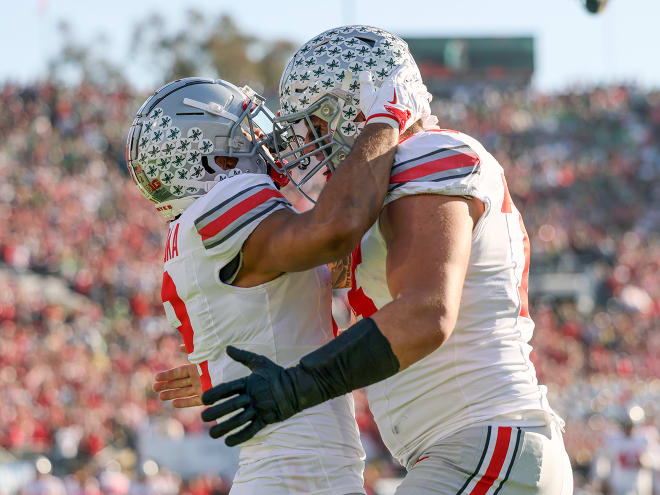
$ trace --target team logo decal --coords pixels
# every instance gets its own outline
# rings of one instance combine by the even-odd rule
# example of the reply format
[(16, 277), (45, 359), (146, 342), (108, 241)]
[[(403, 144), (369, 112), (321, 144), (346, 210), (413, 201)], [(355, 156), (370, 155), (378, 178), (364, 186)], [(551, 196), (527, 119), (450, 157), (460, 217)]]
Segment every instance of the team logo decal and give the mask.
[(201, 165), (197, 165), (193, 167), (188, 171), (186, 179), (198, 180), (202, 178), (205, 172), (203, 166)]
[(152, 120), (148, 120), (143, 124), (144, 128), (144, 132), (145, 134), (149, 134), (153, 128), (154, 124), (154, 121)]
[(198, 142), (202, 139), (203, 135), (201, 129), (197, 127), (192, 127), (194, 128), (189, 129), (187, 133), (187, 138), (188, 138), (193, 142)]
[(341, 131), (345, 136), (349, 136), (349, 137), (354, 135), (357, 129), (357, 127), (354, 123), (349, 121), (350, 122), (344, 122), (341, 126)]
[(186, 162), (185, 155), (179, 154), (177, 154), (172, 157), (172, 163), (175, 168), (180, 168), (184, 166)]
[(177, 148), (177, 151), (182, 152), (186, 152), (190, 150), (191, 146), (191, 140), (187, 139), (181, 139), (178, 144)]
[(214, 151), (214, 147), (212, 141), (209, 139), (203, 139), (197, 148), (204, 154), (208, 154)]
[(153, 143), (159, 143), (163, 140), (165, 132), (161, 129), (156, 129), (153, 133), (151, 139)]
[(162, 151), (162, 155), (170, 157), (174, 152), (175, 148), (175, 144), (171, 143), (172, 142), (167, 142), (162, 148), (161, 153)]
[(174, 172), (170, 171), (165, 171), (160, 175), (160, 179), (162, 183), (168, 186), (172, 183), (172, 181), (174, 178)]
[(187, 162), (192, 164), (196, 164), (200, 162), (201, 157), (201, 153), (197, 150), (192, 150), (194, 151), (190, 151), (187, 155)]
[(154, 144), (149, 149), (147, 153), (151, 159), (154, 159), (158, 157), (160, 153), (160, 147)]
[(354, 107), (350, 105), (346, 106), (342, 109), (342, 114), (345, 120), (352, 120), (357, 116), (358, 112), (357, 108)]
[(170, 158), (166, 157), (162, 157), (157, 160), (156, 165), (161, 171), (165, 170), (169, 167), (170, 163)]

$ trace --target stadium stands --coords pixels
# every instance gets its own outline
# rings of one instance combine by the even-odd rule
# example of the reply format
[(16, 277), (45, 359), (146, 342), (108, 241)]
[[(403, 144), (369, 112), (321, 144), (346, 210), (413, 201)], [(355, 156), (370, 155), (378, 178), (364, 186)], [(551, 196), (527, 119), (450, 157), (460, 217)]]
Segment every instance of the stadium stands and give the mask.
[[(123, 87), (107, 91), (87, 84), (72, 88), (48, 81), (30, 86), (0, 85), (0, 336), (0, 426), (0, 449), (23, 471), (23, 462), (44, 454), (52, 463), (52, 473), (63, 479), (69, 494), (130, 493), (177, 493), (203, 495), (227, 493), (232, 473), (178, 474), (149, 464), (140, 451), (138, 439), (147, 426), (166, 436), (205, 435), (197, 410), (176, 411), (158, 401), (150, 389), (154, 372), (183, 362), (178, 336), (168, 326), (159, 300), (165, 227), (159, 215), (137, 192), (124, 169), (124, 135), (143, 96)], [(622, 409), (634, 403), (644, 407), (648, 424), (658, 428), (660, 421), (660, 121), (660, 92), (646, 92), (633, 87), (589, 88), (555, 95), (489, 90), (481, 94), (458, 93), (451, 99), (432, 102), (443, 127), (460, 129), (480, 139), (505, 168), (511, 193), (524, 217), (533, 245), (530, 285), (536, 325), (533, 357), (541, 381), (549, 386), (551, 403), (567, 421), (565, 440), (576, 471), (576, 485), (590, 494), (589, 466), (606, 430), (614, 427)], [(371, 494), (378, 478), (397, 476), (398, 469), (381, 444), (363, 395), (357, 394), (358, 418), (370, 459), (365, 478)], [(338, 309), (345, 302), (339, 293), (335, 302)]]

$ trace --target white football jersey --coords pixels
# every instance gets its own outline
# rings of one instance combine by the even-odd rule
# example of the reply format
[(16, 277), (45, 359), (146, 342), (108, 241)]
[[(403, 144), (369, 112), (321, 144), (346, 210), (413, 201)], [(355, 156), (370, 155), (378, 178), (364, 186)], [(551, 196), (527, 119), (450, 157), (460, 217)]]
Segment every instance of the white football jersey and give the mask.
[[(529, 358), (531, 347), (528, 343), (535, 328), (528, 311), (527, 280), (529, 265), (529, 241), (521, 216), (509, 196), (501, 165), (475, 139), (455, 131), (431, 129), (401, 141), (396, 154), (385, 205), (407, 195), (432, 194), (476, 197), (484, 203), (486, 209), (473, 231), (471, 252), (455, 328), (449, 339), (433, 353), (392, 377), (367, 388), (367, 397), (384, 442), (396, 458), (405, 466), (414, 455), (435, 442), (470, 425), (526, 418), (526, 426), (538, 426), (545, 423), (553, 413), (547, 402), (545, 388), (537, 383), (534, 366)], [(377, 221), (363, 238), (353, 255), (353, 286), (349, 293), (349, 302), (358, 316), (367, 317), (392, 300), (386, 280), (386, 246)]]
[[(165, 256), (162, 298), (168, 320), (182, 335), (191, 362), (198, 365), (204, 389), (248, 375), (248, 368), (228, 357), (225, 351), (228, 344), (263, 355), (285, 367), (295, 365), (301, 357), (332, 339), (330, 274), (326, 266), (300, 272), (288, 273), (259, 286), (243, 288), (225, 284), (220, 278), (220, 270), (238, 256), (246, 239), (265, 217), (274, 211), (291, 206), (276, 188), (270, 178), (261, 174), (240, 174), (223, 180), (195, 202), (176, 220), (170, 224)], [(298, 413), (286, 421), (268, 426), (242, 445), (239, 466), (231, 493), (252, 493), (256, 485), (265, 493), (326, 493), (351, 492), (362, 486), (363, 451), (355, 418), (352, 396), (347, 395)], [(284, 484), (281, 490), (270, 485), (270, 481), (258, 481), (261, 476)], [(251, 468), (260, 463), (267, 467), (257, 470)], [(315, 477), (314, 485), (307, 484)]]

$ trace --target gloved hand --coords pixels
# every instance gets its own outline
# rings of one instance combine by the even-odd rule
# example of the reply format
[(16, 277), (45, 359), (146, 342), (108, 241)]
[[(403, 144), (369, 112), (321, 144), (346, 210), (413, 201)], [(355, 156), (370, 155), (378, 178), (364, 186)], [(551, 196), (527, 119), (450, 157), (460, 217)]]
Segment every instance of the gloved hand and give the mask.
[(209, 433), (214, 439), (225, 435), (231, 431), (244, 426), (241, 430), (229, 436), (224, 442), (230, 447), (250, 439), (266, 425), (284, 420), (305, 409), (385, 379), (399, 371), (400, 367), (398, 359), (393, 353), (389, 342), (371, 318), (364, 318), (330, 342), (303, 357), (295, 367), (283, 368), (262, 355), (228, 346), (227, 353), (231, 358), (247, 366), (252, 372), (249, 376), (215, 386), (204, 393), (201, 399), (206, 406), (224, 400), (202, 412), (203, 421), (214, 421), (233, 413), (238, 413), (213, 426)]
[(231, 358), (247, 366), (253, 372), (246, 377), (219, 385), (205, 392), (202, 397), (203, 403), (207, 405), (238, 394), (236, 398), (224, 401), (203, 411), (202, 416), (203, 421), (213, 421), (240, 409), (245, 410), (223, 422), (211, 427), (209, 434), (214, 438), (218, 438), (251, 421), (248, 427), (226, 438), (227, 446), (234, 446), (247, 440), (268, 424), (285, 420), (297, 412), (292, 405), (297, 402), (287, 370), (265, 357), (251, 352), (228, 346), (227, 353)]
[(423, 83), (418, 69), (410, 64), (403, 64), (395, 69), (379, 88), (375, 87), (371, 73), (367, 71), (361, 72), (359, 76), (360, 86), (360, 108), (366, 119), (366, 123), (386, 123), (399, 130), (400, 135), (415, 122), (421, 118), (427, 119), (431, 112), (429, 103), (432, 97)]

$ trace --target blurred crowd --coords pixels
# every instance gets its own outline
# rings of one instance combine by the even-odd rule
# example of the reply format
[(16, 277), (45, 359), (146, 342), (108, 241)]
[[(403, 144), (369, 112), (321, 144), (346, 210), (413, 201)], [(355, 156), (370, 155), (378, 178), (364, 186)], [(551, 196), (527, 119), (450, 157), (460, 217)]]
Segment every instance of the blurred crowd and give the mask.
[[(175, 411), (157, 400), (150, 388), (154, 372), (183, 363), (178, 336), (167, 324), (159, 297), (166, 224), (134, 187), (125, 170), (124, 145), (126, 131), (144, 96), (126, 87), (64, 86), (48, 82), (28, 86), (0, 85), (0, 282), (4, 288), (0, 293), (0, 463), (3, 450), (16, 460), (45, 456), (49, 465), (32, 484), (61, 483), (61, 493), (80, 495), (174, 493), (190, 495), (227, 494), (231, 476), (210, 473), (186, 478), (163, 469), (146, 469), (136, 440), (143, 425), (165, 417), (186, 434), (204, 433), (197, 410)], [(551, 403), (567, 421), (565, 438), (581, 493), (599, 493), (592, 464), (604, 438), (630, 406), (642, 407), (647, 431), (657, 432), (660, 416), (660, 94), (629, 87), (580, 89), (551, 96), (520, 90), (457, 91), (450, 99), (437, 99), (432, 103), (442, 127), (459, 129), (481, 140), (504, 167), (511, 193), (524, 218), (532, 243), (531, 287), (545, 275), (561, 273), (588, 278), (591, 292), (588, 304), (572, 293), (533, 292), (531, 313), (536, 323), (533, 358), (541, 382), (549, 386)], [(367, 488), (373, 494), (379, 479), (399, 476), (401, 472), (382, 445), (362, 393), (357, 393), (357, 415), (368, 453)], [(335, 308), (343, 322), (349, 321), (344, 294), (336, 293)], [(59, 284), (56, 291), (39, 290), (42, 279)]]

